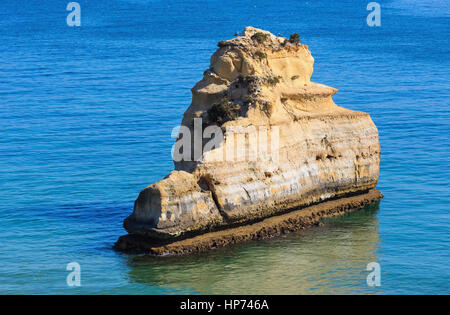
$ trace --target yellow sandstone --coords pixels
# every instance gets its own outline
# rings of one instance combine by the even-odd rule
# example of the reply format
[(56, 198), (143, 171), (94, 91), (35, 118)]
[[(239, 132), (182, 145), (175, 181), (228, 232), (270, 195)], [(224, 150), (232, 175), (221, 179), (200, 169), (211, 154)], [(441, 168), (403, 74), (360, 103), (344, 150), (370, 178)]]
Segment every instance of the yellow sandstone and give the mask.
[[(341, 197), (365, 192), (377, 185), (379, 173), (380, 151), (377, 128), (367, 113), (342, 108), (335, 104), (332, 98), (337, 89), (309, 81), (313, 72), (314, 59), (307, 46), (248, 26), (240, 36), (219, 43), (219, 49), (212, 55), (209, 69), (205, 71), (203, 78), (192, 89), (192, 103), (184, 114), (181, 124), (189, 129), (194, 135), (194, 119), (201, 118), (205, 127), (216, 124), (226, 132), (219, 146), (205, 150), (198, 161), (174, 161), (175, 169), (164, 179), (145, 188), (136, 200), (133, 213), (126, 219), (124, 225), (129, 233), (143, 235), (158, 239), (169, 239), (213, 230), (231, 224), (243, 224), (332, 198)], [(229, 105), (231, 119), (221, 112), (213, 112), (223, 103), (226, 111)], [(237, 149), (239, 134), (243, 135), (244, 149)], [(261, 127), (268, 131), (266, 139), (257, 132)], [(261, 153), (266, 149), (270, 154), (261, 159)], [(275, 140), (278, 144), (273, 148), (269, 143)], [(210, 139), (203, 139), (203, 145)], [(231, 151), (233, 156), (226, 158)]]

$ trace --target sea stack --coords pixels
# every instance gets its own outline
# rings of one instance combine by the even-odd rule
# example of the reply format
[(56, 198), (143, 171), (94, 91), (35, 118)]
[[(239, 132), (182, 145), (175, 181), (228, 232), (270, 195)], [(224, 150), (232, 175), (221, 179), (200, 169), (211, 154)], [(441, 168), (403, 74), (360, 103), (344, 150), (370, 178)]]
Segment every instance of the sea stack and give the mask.
[(376, 189), (379, 173), (380, 151), (377, 128), (368, 114), (339, 107), (332, 99), (337, 89), (310, 81), (314, 60), (307, 46), (300, 43), (299, 36), (295, 33), (289, 38), (275, 36), (269, 32), (247, 26), (240, 36), (221, 42), (201, 80), (192, 89), (192, 103), (184, 113), (177, 142), (174, 147), (174, 170), (163, 179), (141, 191), (135, 203), (133, 213), (125, 219), (124, 226), (129, 234), (120, 238), (116, 245), (119, 250), (140, 250), (152, 254), (188, 253), (244, 240), (266, 237), (317, 224), (320, 218), (359, 208), (380, 198), (382, 194)]

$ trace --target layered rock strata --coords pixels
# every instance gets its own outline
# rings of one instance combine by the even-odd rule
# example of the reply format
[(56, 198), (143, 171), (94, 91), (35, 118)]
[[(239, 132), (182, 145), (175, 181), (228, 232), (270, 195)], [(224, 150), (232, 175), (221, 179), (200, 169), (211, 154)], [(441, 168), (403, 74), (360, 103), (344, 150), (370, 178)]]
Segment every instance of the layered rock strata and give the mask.
[[(253, 222), (294, 209), (345, 196), (365, 193), (376, 186), (379, 174), (380, 150), (377, 129), (368, 114), (339, 107), (331, 100), (337, 89), (311, 82), (314, 60), (307, 45), (302, 45), (294, 35), (290, 40), (248, 26), (239, 37), (219, 42), (219, 49), (212, 55), (210, 67), (192, 90), (192, 103), (183, 115), (179, 137), (173, 151), (178, 157), (174, 159), (175, 169), (166, 178), (145, 188), (136, 200), (133, 213), (125, 220), (124, 227), (130, 234), (154, 240), (174, 240), (201, 233)], [(201, 139), (196, 139), (199, 128)], [(207, 127), (220, 126), (214, 130)], [(202, 146), (198, 151), (198, 140)], [(214, 146), (209, 145), (215, 139)], [(218, 134), (217, 129), (224, 133)]]
[(375, 188), (365, 193), (347, 197), (327, 201), (283, 214), (266, 218), (260, 221), (250, 224), (207, 233), (179, 240), (171, 241), (154, 239), (138, 234), (130, 234), (122, 236), (115, 244), (115, 248), (121, 251), (129, 253), (144, 253), (148, 255), (155, 256), (180, 255), (204, 252), (210, 249), (214, 249), (224, 247), (228, 245), (241, 243), (252, 240), (258, 240), (265, 239), (286, 234), (311, 227), (322, 225), (322, 219), (337, 216), (370, 205), (377, 206), (375, 202), (384, 196)]

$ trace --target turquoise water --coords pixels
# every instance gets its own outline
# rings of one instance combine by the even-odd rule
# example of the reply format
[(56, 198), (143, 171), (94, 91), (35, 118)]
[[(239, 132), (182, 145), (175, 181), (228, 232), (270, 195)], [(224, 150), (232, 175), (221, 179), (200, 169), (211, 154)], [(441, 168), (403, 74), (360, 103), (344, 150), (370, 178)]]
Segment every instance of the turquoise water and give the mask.
[[(17, 0), (3, 3), (0, 12), (0, 273), (0, 293), (254, 293), (295, 294), (324, 293), (425, 294), (450, 293), (449, 153), (450, 45), (450, 6), (448, 1), (381, 1), (381, 28), (369, 28), (366, 23), (366, 1), (144, 1), (79, 1), (82, 11), (81, 28), (71, 28), (66, 25), (66, 0), (33, 1)], [(308, 44), (316, 61), (313, 80), (340, 89), (334, 100), (344, 107), (369, 112), (379, 129), (382, 152), (379, 188), (386, 196), (381, 202), (358, 212), (327, 221), (323, 227), (265, 241), (248, 243), (194, 256), (153, 259), (121, 254), (112, 250), (113, 243), (123, 234), (122, 221), (132, 210), (134, 200), (143, 187), (160, 179), (172, 169), (170, 151), (173, 141), (170, 135), (190, 101), (190, 88), (200, 79), (219, 40), (229, 38), (249, 24), (281, 34), (300, 33), (303, 43)], [(68, 287), (66, 265), (74, 260), (81, 265), (81, 288)], [(381, 267), (381, 286), (373, 288), (366, 284), (366, 265), (377, 261)]]

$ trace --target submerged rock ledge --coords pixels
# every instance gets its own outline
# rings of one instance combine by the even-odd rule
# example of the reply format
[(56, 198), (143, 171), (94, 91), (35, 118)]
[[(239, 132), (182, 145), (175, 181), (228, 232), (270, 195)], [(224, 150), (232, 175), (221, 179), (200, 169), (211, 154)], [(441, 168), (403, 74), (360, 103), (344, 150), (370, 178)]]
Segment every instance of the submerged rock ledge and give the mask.
[[(311, 82), (314, 60), (307, 46), (300, 43), (297, 35), (288, 39), (248, 26), (239, 37), (219, 42), (219, 49), (212, 55), (210, 67), (192, 90), (192, 103), (184, 114), (177, 142), (186, 144), (174, 148), (174, 152), (184, 158), (174, 158), (175, 170), (162, 180), (145, 188), (136, 200), (133, 212), (123, 223), (130, 235), (120, 238), (116, 245), (119, 250), (143, 249), (157, 253), (176, 252), (191, 252), (196, 250), (175, 250), (167, 244), (188, 237), (256, 222), (271, 222), (266, 218), (279, 215), (291, 209), (297, 209), (333, 199), (329, 204), (337, 208), (326, 210), (332, 214), (350, 206), (361, 207), (365, 202), (348, 202), (347, 197), (370, 196), (362, 199), (374, 201), (382, 196), (375, 188), (379, 174), (380, 150), (377, 129), (368, 114), (339, 107), (331, 100), (337, 89)], [(210, 139), (200, 138), (202, 151), (198, 152), (195, 136), (186, 142), (187, 134), (197, 134), (200, 127), (200, 134), (215, 139), (215, 146), (208, 146)], [(160, 249), (147, 245), (158, 243), (173, 249)], [(225, 133), (208, 133), (209, 128), (214, 126)], [(313, 210), (311, 222), (316, 223)], [(304, 223), (298, 222), (299, 228), (305, 227)]]
[(287, 213), (267, 218), (261, 221), (255, 223), (208, 233), (177, 241), (165, 242), (160, 241), (136, 234), (130, 234), (120, 237), (114, 247), (118, 250), (129, 253), (143, 253), (153, 256), (179, 255), (204, 252), (210, 249), (220, 248), (232, 244), (236, 244), (252, 240), (266, 239), (311, 227), (321, 225), (321, 220), (325, 218), (341, 215), (355, 210), (371, 204), (383, 197), (379, 190), (375, 189), (369, 191), (355, 196), (346, 197), (324, 202)]

